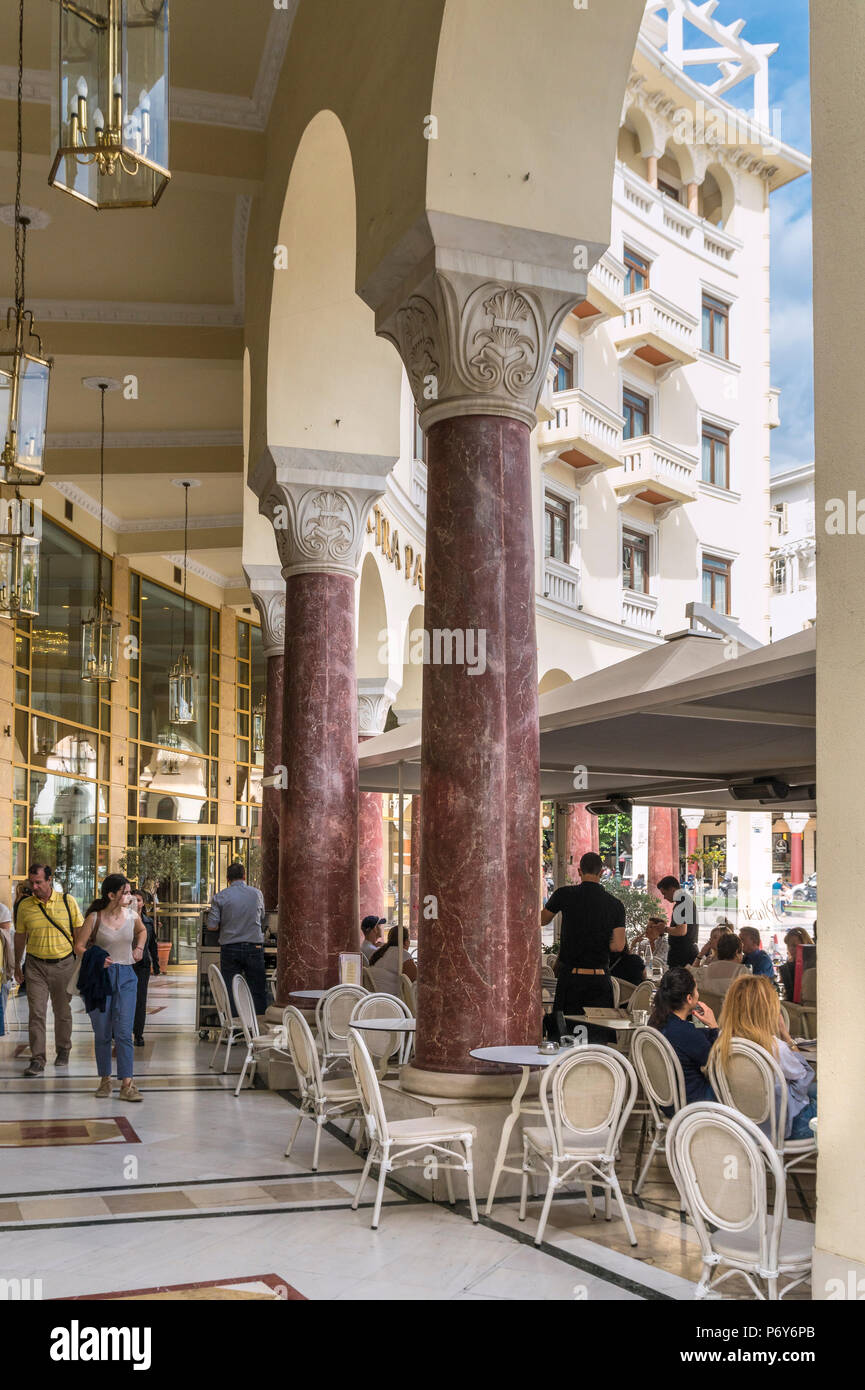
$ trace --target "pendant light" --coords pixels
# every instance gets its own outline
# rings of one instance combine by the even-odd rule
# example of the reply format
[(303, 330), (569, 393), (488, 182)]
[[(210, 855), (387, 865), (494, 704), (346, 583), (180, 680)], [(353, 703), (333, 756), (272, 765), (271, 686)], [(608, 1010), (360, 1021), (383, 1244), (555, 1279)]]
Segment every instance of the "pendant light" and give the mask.
[(172, 176), (168, 168), (169, 118), (169, 0), (86, 0), (59, 0), (59, 69), (56, 75), (52, 116), (56, 152), (48, 181), (97, 209), (155, 206)]
[(184, 489), (185, 506), (184, 517), (183, 609), (184, 627), (183, 647), (180, 655), (170, 671), (169, 684), (169, 722), (173, 725), (183, 725), (193, 723), (197, 721), (196, 698), (196, 677), (187, 653), (187, 607), (188, 549), (188, 503), (189, 489), (194, 483), (184, 479), (180, 484)]
[(17, 488), (14, 498), (0, 500), (3, 513), (0, 534), (0, 616), (13, 619), (33, 618), (39, 615), (39, 579), (41, 518), (35, 501), (22, 499)]
[(16, 185), (14, 216), (15, 304), (7, 310), (4, 340), (0, 346), (0, 427), (3, 431), (3, 446), (0, 458), (0, 481), (17, 486), (40, 485), (44, 476), (43, 465), (51, 360), (45, 356), (41, 338), (33, 329), (33, 313), (25, 308), (26, 237), (30, 219), (22, 215), (21, 200), (22, 170), (23, 72), (23, 32), (24, 0), (19, 0)]
[(254, 707), (252, 724), (253, 728), (252, 747), (255, 754), (264, 753), (265, 747), (266, 699), (266, 695), (262, 694), (259, 700)]
[(118, 651), (120, 623), (115, 621), (103, 584), (104, 481), (105, 419), (105, 396), (107, 391), (120, 389), (120, 382), (104, 378), (86, 378), (83, 384), (89, 389), (98, 389), (100, 393), (100, 531), (98, 559), (98, 583), (96, 605), (81, 625), (81, 679), (103, 685), (118, 680)]

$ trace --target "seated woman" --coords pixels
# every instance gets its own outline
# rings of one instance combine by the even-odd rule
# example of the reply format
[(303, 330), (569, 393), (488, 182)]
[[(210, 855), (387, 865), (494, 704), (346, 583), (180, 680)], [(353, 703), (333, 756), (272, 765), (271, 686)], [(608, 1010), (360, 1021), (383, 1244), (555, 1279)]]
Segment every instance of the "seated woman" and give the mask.
[(723, 930), (717, 942), (717, 958), (702, 969), (700, 975), (700, 981), (704, 990), (721, 995), (725, 994), (734, 979), (749, 972), (743, 961), (741, 943), (736, 935)]
[(708, 941), (702, 946), (694, 963), (696, 965), (703, 966), (717, 960), (717, 948), (719, 939), (725, 932), (725, 928), (719, 924), (712, 928)]
[[(699, 992), (692, 971), (685, 967), (674, 967), (663, 976), (656, 992), (649, 1025), (658, 1029), (672, 1046), (681, 1064), (685, 1083), (686, 1104), (702, 1101), (715, 1101), (716, 1097), (703, 1072), (713, 1045), (718, 1035), (716, 1019), (711, 1009), (699, 1003)], [(707, 1025), (699, 1030), (691, 1020), (693, 1015)]]
[[(389, 929), (386, 943), (373, 953), (369, 961), (369, 966), (377, 991), (401, 997), (400, 983), (398, 976), (399, 967), (398, 956), (398, 927), (394, 926)], [(401, 967), (402, 972), (410, 981), (417, 981), (417, 965), (408, 953), (410, 939), (408, 929), (403, 927), (403, 949)]]
[(796, 953), (797, 945), (812, 945), (813, 941), (807, 930), (801, 927), (796, 927), (787, 932), (784, 939), (787, 950), (787, 961), (779, 965), (779, 973), (784, 992), (785, 1000), (793, 1001), (794, 989)]
[(642, 956), (627, 950), (619, 953), (610, 952), (610, 974), (625, 982), (635, 986), (644, 980), (646, 976), (646, 963)]
[(808, 1122), (817, 1115), (815, 1073), (796, 1048), (782, 1020), (779, 997), (768, 977), (747, 975), (733, 981), (725, 999), (718, 1042), (719, 1056), (723, 1066), (730, 1057), (730, 1044), (735, 1037), (757, 1043), (778, 1061), (787, 1083), (788, 1097), (785, 1139), (806, 1139), (812, 1136)]

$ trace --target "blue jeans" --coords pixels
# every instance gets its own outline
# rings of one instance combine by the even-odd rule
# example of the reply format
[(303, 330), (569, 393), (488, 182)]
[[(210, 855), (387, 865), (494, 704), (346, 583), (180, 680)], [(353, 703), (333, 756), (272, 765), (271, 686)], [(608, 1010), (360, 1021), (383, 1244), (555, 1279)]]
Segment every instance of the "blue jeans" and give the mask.
[(108, 967), (110, 993), (106, 1001), (104, 1013), (94, 1009), (89, 1014), (95, 1037), (95, 1053), (99, 1077), (110, 1077), (112, 1073), (112, 1040), (116, 1044), (117, 1060), (117, 1074), (120, 1079), (133, 1078), (133, 1061), (132, 1028), (137, 996), (137, 978), (133, 965), (113, 964)]
[(243, 975), (251, 991), (256, 1013), (261, 1016), (265, 1013), (267, 1006), (266, 980), (263, 945), (247, 942), (221, 945), (220, 954), (220, 969), (225, 980), (233, 1015), (237, 1013), (232, 986), (235, 975)]

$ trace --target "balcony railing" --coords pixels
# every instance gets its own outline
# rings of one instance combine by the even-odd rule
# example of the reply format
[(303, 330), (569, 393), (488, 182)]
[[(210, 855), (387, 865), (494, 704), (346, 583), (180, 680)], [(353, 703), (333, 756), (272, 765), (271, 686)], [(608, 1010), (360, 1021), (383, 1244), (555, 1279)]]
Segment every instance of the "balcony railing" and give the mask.
[(617, 164), (614, 195), (623, 207), (642, 221), (714, 261), (733, 266), (736, 253), (742, 249), (742, 242), (724, 229), (715, 225), (662, 193), (626, 166)]
[(420, 459), (413, 459), (411, 474), (411, 501), (418, 512), (425, 516), (427, 507), (427, 467)]
[(656, 627), (656, 612), (658, 604), (657, 596), (625, 588), (622, 592), (622, 623), (626, 626), (645, 631), (654, 631)]
[(697, 319), (648, 288), (626, 298), (622, 326), (615, 336), (615, 345), (620, 356), (624, 358), (633, 354), (654, 367), (670, 370), (697, 361)]
[(622, 500), (640, 499), (666, 511), (669, 507), (695, 501), (698, 494), (696, 456), (664, 443), (651, 435), (628, 441), (622, 445), (622, 464), (618, 472), (610, 475), (612, 486)]
[(579, 572), (575, 568), (548, 555), (544, 561), (543, 583), (544, 596), (568, 608), (577, 609), (579, 598), (578, 592)]
[(596, 471), (598, 467), (613, 468), (619, 466), (624, 424), (623, 417), (578, 388), (552, 394), (549, 404), (553, 418), (543, 425), (537, 441), (544, 456), (560, 457), (577, 469), (589, 467)]
[(601, 323), (622, 313), (625, 291), (625, 266), (607, 251), (589, 272), (586, 299), (573, 310), (574, 314), (579, 320), (584, 331), (589, 332)]

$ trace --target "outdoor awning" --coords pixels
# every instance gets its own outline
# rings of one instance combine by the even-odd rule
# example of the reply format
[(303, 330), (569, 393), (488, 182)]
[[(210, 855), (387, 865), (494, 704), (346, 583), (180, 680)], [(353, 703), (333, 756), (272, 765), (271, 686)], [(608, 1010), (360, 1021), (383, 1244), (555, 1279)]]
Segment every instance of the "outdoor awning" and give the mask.
[[(792, 785), (812, 785), (815, 779), (815, 629), (811, 629), (729, 661), (723, 658), (729, 647), (716, 637), (690, 632), (540, 696), (541, 791), (544, 800), (593, 801), (617, 793), (644, 804), (747, 810), (767, 809), (761, 802), (736, 800), (729, 794), (729, 783), (774, 775)], [(420, 720), (359, 745), (361, 790), (397, 792), (401, 762), (403, 792), (420, 792)], [(803, 797), (772, 803), (777, 809), (814, 810), (814, 800)]]

